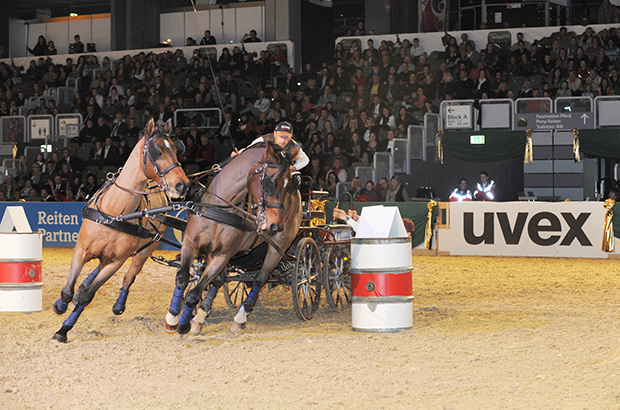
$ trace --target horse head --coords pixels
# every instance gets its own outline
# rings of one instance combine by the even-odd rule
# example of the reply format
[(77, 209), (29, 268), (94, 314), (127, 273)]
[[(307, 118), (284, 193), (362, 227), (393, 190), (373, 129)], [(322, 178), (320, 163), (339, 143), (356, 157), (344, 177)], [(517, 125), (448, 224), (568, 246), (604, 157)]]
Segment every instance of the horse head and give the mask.
[(182, 141), (174, 137), (170, 137), (171, 123), (167, 123), (165, 129), (163, 130), (157, 128), (152, 118), (147, 125), (144, 135), (145, 140), (144, 144), (143, 157), (144, 171), (147, 178), (154, 181), (158, 181), (158, 184), (170, 198), (176, 198), (184, 196), (190, 182), (178, 161), (177, 157), (183, 154), (185, 147)]
[(288, 153), (279, 146), (272, 142), (268, 142), (260, 164), (252, 170), (249, 177), (247, 186), (257, 212), (258, 224), (259, 229), (266, 231), (270, 234), (275, 234), (283, 229), (284, 213), (284, 204), (287, 188), (291, 183), (291, 166), (295, 154), (299, 148), (295, 147), (293, 150), (294, 154)]

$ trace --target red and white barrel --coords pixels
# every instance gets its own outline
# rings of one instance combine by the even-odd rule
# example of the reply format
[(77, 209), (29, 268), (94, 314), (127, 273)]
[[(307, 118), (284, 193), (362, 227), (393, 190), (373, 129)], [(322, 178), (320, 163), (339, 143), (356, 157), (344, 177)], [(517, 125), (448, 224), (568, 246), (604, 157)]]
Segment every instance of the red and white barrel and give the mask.
[(40, 233), (25, 233), (9, 232), (0, 234), (0, 312), (33, 312), (42, 310), (42, 237)]
[(395, 332), (413, 327), (413, 296), (411, 238), (351, 238), (351, 247), (352, 315), (352, 326), (354, 331), (383, 332)]

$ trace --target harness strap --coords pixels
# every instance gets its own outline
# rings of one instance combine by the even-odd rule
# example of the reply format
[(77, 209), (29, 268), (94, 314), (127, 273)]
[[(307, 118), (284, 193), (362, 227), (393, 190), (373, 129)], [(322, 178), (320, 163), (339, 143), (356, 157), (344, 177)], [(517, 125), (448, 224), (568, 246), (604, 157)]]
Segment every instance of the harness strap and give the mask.
[(110, 227), (110, 228), (132, 236), (146, 239), (154, 236), (151, 232), (141, 226), (124, 221), (116, 219), (110, 215), (106, 214), (99, 210), (92, 208), (82, 208), (82, 217), (103, 225)]
[(88, 219), (97, 223), (126, 234), (143, 239), (152, 239), (150, 241), (132, 254), (134, 256), (151, 245), (153, 242), (162, 242), (180, 249), (180, 245), (161, 236), (160, 233), (153, 233), (141, 226), (124, 221), (115, 219), (109, 215), (103, 213), (93, 208), (84, 208), (82, 211), (83, 218)]
[(198, 217), (203, 217), (228, 226), (245, 231), (256, 231), (256, 226), (254, 222), (235, 214), (229, 212), (219, 207), (210, 207), (204, 212), (196, 210), (190, 211), (195, 213)]

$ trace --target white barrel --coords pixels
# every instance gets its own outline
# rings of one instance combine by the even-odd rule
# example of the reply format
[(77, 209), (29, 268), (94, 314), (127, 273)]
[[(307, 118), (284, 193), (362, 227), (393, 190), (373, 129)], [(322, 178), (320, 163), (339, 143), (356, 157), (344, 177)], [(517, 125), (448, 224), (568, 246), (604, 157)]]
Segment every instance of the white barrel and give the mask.
[(352, 315), (352, 330), (374, 332), (394, 332), (413, 327), (413, 293), (411, 247), (411, 237), (405, 238), (351, 238), (351, 247)]
[(25, 233), (9, 232), (0, 234), (0, 312), (33, 312), (42, 310), (42, 237), (40, 233)]

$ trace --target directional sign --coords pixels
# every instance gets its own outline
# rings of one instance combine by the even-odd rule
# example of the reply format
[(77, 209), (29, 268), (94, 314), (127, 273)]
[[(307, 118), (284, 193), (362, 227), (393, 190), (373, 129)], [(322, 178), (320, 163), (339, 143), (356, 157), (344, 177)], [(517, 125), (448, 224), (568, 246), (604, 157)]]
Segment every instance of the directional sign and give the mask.
[(574, 128), (579, 129), (594, 129), (594, 115), (592, 111), (586, 112), (573, 112), (551, 113), (520, 113), (514, 114), (514, 130), (524, 130), (530, 128), (535, 131), (566, 130), (570, 130)]
[(471, 105), (449, 105), (445, 107), (445, 129), (471, 129), (473, 124), (472, 113)]

